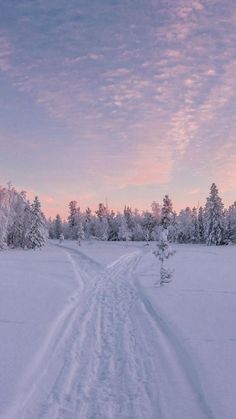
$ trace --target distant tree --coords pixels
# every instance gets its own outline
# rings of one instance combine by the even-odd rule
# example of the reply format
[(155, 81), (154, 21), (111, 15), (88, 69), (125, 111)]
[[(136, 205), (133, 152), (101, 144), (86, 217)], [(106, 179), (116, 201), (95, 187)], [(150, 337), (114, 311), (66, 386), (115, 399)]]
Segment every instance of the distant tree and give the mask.
[(47, 225), (49, 237), (49, 239), (52, 239), (56, 238), (54, 236), (54, 223), (51, 217), (49, 217), (49, 219), (47, 221)]
[(115, 212), (112, 210), (110, 211), (109, 211), (107, 215), (108, 227), (108, 240), (114, 241), (118, 240), (118, 230), (116, 216)]
[(192, 213), (192, 235), (191, 239), (192, 243), (199, 243), (199, 231), (198, 214), (197, 209), (194, 207), (193, 206)]
[(127, 223), (127, 222), (125, 217), (120, 215), (119, 218), (119, 223), (118, 236), (118, 240), (124, 241), (128, 241), (131, 240), (132, 234), (129, 229)]
[(206, 203), (204, 212), (205, 224), (205, 237), (207, 245), (219, 245), (223, 243), (224, 231), (223, 224), (223, 204), (221, 198), (219, 197), (218, 190), (214, 182), (210, 189), (210, 193)]
[(97, 216), (100, 221), (104, 218), (107, 218), (108, 211), (106, 206), (102, 203), (99, 203), (99, 206), (97, 211), (95, 212)]
[(95, 225), (95, 233), (97, 238), (104, 241), (108, 240), (109, 234), (108, 214), (108, 212), (107, 208), (103, 203), (99, 203), (99, 206), (97, 211), (95, 211), (97, 218)]
[(199, 242), (202, 243), (205, 241), (204, 223), (204, 212), (202, 207), (200, 207), (198, 213), (198, 224), (199, 238)]
[(85, 212), (84, 219), (84, 233), (85, 237), (87, 240), (91, 238), (91, 236), (94, 236), (93, 220), (92, 216), (92, 212), (90, 208), (88, 207)]
[(163, 204), (161, 212), (161, 224), (164, 229), (168, 229), (172, 222), (173, 214), (173, 207), (172, 202), (168, 195), (165, 195), (165, 196), (163, 200)]
[(224, 211), (224, 242), (227, 244), (232, 243), (236, 243), (236, 202), (234, 202), (234, 204), (230, 206), (227, 210)]
[(77, 205), (77, 201), (71, 201), (69, 204), (69, 212), (68, 221), (70, 233), (70, 238), (73, 239), (77, 239), (78, 225), (78, 219), (77, 215), (78, 211)]
[(84, 230), (83, 221), (82, 215), (80, 211), (77, 211), (77, 237), (79, 247), (81, 244), (81, 240), (84, 240), (85, 238)]
[(151, 205), (152, 212), (154, 223), (154, 227), (160, 224), (161, 220), (161, 208), (159, 204), (155, 201), (153, 201)]
[(152, 232), (156, 224), (154, 218), (153, 213), (152, 213), (148, 211), (144, 211), (142, 215), (142, 219), (141, 221), (143, 229), (143, 237), (145, 241), (147, 241), (151, 240), (152, 236)]
[(178, 218), (176, 212), (173, 211), (171, 225), (170, 225), (168, 230), (169, 232), (169, 240), (172, 242), (176, 242), (178, 238)]
[(56, 239), (59, 239), (63, 231), (62, 222), (61, 218), (59, 214), (56, 215), (55, 224), (55, 234), (54, 234)]
[(125, 217), (128, 228), (131, 233), (131, 240), (134, 240), (133, 234), (135, 229), (135, 223), (134, 214), (131, 207), (129, 206), (125, 206), (124, 209), (124, 217)]

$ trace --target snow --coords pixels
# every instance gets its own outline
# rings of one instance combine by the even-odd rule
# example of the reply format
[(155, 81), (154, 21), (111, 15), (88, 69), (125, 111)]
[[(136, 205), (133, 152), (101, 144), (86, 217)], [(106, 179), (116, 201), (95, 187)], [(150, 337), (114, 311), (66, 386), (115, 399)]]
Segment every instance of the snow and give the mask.
[(1, 251), (0, 257), (0, 419), (7, 419), (127, 419), (188, 419), (215, 418), (234, 419), (236, 410), (236, 344), (235, 323), (236, 315), (235, 246), (220, 247), (200, 245), (175, 245), (176, 255), (170, 259), (170, 268), (176, 269), (171, 284), (161, 287), (154, 286), (159, 270), (158, 261), (152, 253), (155, 243), (146, 246), (142, 243), (126, 242), (83, 242), (80, 248), (75, 242), (65, 241), (60, 245), (52, 240), (44, 250), (28, 251), (19, 250)]

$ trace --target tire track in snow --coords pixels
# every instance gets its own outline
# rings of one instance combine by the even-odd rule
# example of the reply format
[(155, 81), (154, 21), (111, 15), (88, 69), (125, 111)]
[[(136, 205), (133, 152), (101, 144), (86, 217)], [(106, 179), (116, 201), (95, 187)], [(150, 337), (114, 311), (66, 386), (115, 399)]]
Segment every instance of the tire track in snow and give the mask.
[[(186, 348), (183, 344), (179, 335), (173, 327), (168, 322), (161, 313), (154, 309), (150, 301), (143, 292), (137, 279), (135, 282), (140, 299), (143, 305), (144, 314), (149, 320), (153, 335), (157, 337), (156, 345), (150, 345), (151, 348), (156, 347), (159, 355), (162, 360), (162, 364), (165, 365), (163, 377), (172, 385), (173, 389), (170, 393), (176, 390), (180, 397), (181, 403), (184, 400), (190, 402), (190, 406), (184, 414), (186, 416), (180, 416), (176, 413), (169, 411), (168, 404), (171, 400), (165, 404), (165, 399), (169, 400), (168, 394), (161, 395), (165, 405), (164, 411), (167, 413), (162, 417), (168, 419), (174, 417), (173, 414), (178, 415), (175, 417), (194, 418), (199, 419), (203, 418), (210, 419), (222, 418), (218, 408), (216, 413), (209, 404), (195, 365), (194, 362)], [(144, 332), (140, 329), (140, 333)]]
[[(112, 330), (116, 324), (110, 323), (111, 317), (110, 309), (116, 307), (112, 299), (112, 295), (109, 291), (109, 285), (113, 286), (113, 282), (122, 274), (126, 271), (129, 263), (133, 263), (133, 261), (128, 257), (126, 263), (122, 257), (122, 260), (109, 270), (109, 274), (105, 273), (97, 282), (97, 287), (94, 289), (93, 304), (88, 303), (88, 310), (83, 320), (83, 329), (75, 340), (72, 353), (76, 350), (79, 355), (79, 362), (76, 366), (76, 359), (65, 367), (65, 377), (71, 376), (67, 394), (65, 394), (65, 380), (63, 379), (58, 381), (59, 386), (57, 392), (61, 393), (60, 399), (54, 400), (51, 405), (54, 406), (53, 410), (49, 409), (43, 418), (76, 417), (84, 418), (92, 418), (121, 417), (113, 415), (114, 410), (113, 405), (116, 400), (115, 394), (112, 394), (112, 385), (117, 382), (117, 373), (114, 377), (115, 369), (114, 351), (117, 352), (115, 347), (112, 343), (114, 334)], [(60, 401), (55, 408), (56, 402)], [(98, 345), (94, 348), (94, 343)], [(90, 402), (95, 399), (94, 403)]]
[[(67, 330), (53, 354), (40, 375), (40, 377), (30, 393), (21, 405), (16, 408), (16, 417), (19, 417), (19, 412), (23, 418), (49, 418), (70, 417), (74, 419), (75, 414), (78, 410), (78, 401), (75, 403), (76, 398), (70, 397), (65, 392), (66, 380), (69, 388), (69, 394), (74, 393), (70, 383), (75, 376), (75, 384), (79, 381), (83, 383), (82, 388), (86, 390), (86, 383), (88, 384), (92, 376), (89, 371), (92, 369), (97, 371), (98, 367), (95, 362), (101, 363), (102, 354), (96, 357), (91, 349), (94, 347), (94, 335), (97, 331), (98, 327), (93, 326), (92, 333), (88, 333), (89, 326), (96, 324), (97, 314), (97, 307), (101, 307), (102, 297), (104, 294), (104, 284), (116, 280), (116, 277), (120, 275), (123, 268), (123, 275), (127, 268), (128, 264), (133, 262), (131, 256), (125, 256), (114, 266), (108, 269), (109, 273), (105, 271), (94, 276), (93, 268), (91, 273), (92, 277), (88, 283), (87, 288), (83, 294), (83, 299), (84, 303), (77, 307), (71, 320), (67, 326)], [(52, 376), (56, 374), (56, 379), (51, 386), (48, 386)], [(79, 354), (79, 369), (74, 367)], [(51, 393), (51, 397), (46, 397), (46, 393)], [(57, 372), (56, 371), (62, 360), (61, 366)], [(83, 399), (86, 400), (86, 395), (85, 393)], [(88, 262), (86, 257), (82, 259)], [(81, 418), (87, 417), (82, 414)], [(98, 333), (96, 338), (100, 339)], [(78, 387), (75, 393), (78, 394)]]

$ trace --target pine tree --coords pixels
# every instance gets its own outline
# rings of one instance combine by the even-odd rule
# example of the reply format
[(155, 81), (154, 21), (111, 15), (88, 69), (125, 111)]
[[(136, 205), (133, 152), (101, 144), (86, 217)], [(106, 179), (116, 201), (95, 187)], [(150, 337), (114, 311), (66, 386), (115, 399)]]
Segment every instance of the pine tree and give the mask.
[(161, 263), (160, 268), (160, 279), (158, 283), (156, 284), (161, 285), (170, 282), (173, 275), (173, 271), (172, 271), (166, 266), (166, 262), (171, 256), (175, 254), (175, 251), (172, 250), (168, 240), (168, 231), (167, 229), (163, 229), (160, 234), (159, 239), (157, 242), (157, 246), (156, 250), (153, 251), (153, 254), (158, 258)]
[(90, 208), (88, 207), (85, 212), (84, 223), (84, 231), (85, 237), (87, 240), (89, 239), (94, 235), (92, 219), (92, 212)]
[(99, 203), (99, 207), (97, 211), (96, 210), (96, 214), (98, 218), (101, 221), (103, 218), (107, 218), (108, 211), (106, 206), (102, 203)]
[(199, 230), (198, 217), (198, 213), (196, 208), (194, 207), (192, 210), (192, 215), (191, 213), (192, 219), (192, 235), (191, 239), (192, 243), (199, 243)]
[(134, 215), (131, 207), (129, 206), (125, 206), (124, 211), (124, 217), (125, 217), (128, 228), (131, 233), (131, 240), (135, 240), (134, 239), (133, 235), (135, 227)]
[(154, 221), (154, 227), (160, 224), (161, 220), (161, 209), (159, 203), (158, 203), (155, 201), (153, 201), (151, 205), (152, 212)]
[(224, 211), (224, 243), (226, 244), (235, 243), (236, 241), (236, 202), (234, 202), (234, 204), (230, 206), (227, 210)]
[(203, 243), (205, 239), (204, 226), (204, 212), (202, 207), (200, 207), (198, 213), (198, 225), (199, 235), (199, 239), (200, 243)]
[(31, 215), (30, 224), (28, 229), (28, 233), (26, 237), (26, 247), (32, 249), (34, 249), (42, 247), (46, 244), (47, 236), (48, 231), (47, 233), (46, 221), (43, 214), (41, 210), (41, 205), (39, 200), (37, 196), (36, 196), (31, 207)]
[(77, 236), (78, 244), (80, 247), (81, 243), (81, 240), (84, 240), (85, 238), (84, 228), (83, 223), (82, 215), (79, 210), (79, 212), (77, 212), (77, 226), (78, 230), (77, 231)]
[(128, 241), (132, 239), (131, 238), (132, 235), (128, 227), (126, 219), (124, 216), (120, 216), (119, 219), (119, 224), (118, 236), (118, 240), (124, 241)]
[(172, 222), (173, 214), (173, 207), (172, 202), (168, 195), (165, 195), (165, 196), (163, 200), (163, 204), (161, 212), (161, 225), (162, 225), (164, 229), (168, 229)]
[(70, 233), (70, 238), (73, 239), (77, 239), (78, 223), (77, 214), (79, 209), (77, 207), (77, 202), (75, 201), (71, 201), (69, 204), (69, 212), (68, 221)]
[(108, 210), (106, 206), (103, 203), (99, 203), (99, 207), (97, 211), (95, 212), (97, 216), (96, 224), (95, 228), (96, 232), (96, 237), (101, 240), (105, 241), (108, 240), (109, 234), (108, 215)]
[(209, 196), (206, 203), (204, 213), (205, 217), (205, 237), (207, 245), (219, 245), (223, 243), (224, 232), (223, 225), (223, 204), (221, 198), (219, 197), (218, 190), (214, 182), (211, 187)]
[(9, 203), (6, 196), (5, 188), (0, 190), (0, 249), (4, 249), (7, 245), (7, 233), (9, 221)]
[(57, 214), (55, 220), (55, 238), (58, 239), (59, 239), (62, 233), (62, 222), (61, 218), (59, 214)]
[(155, 222), (154, 220), (153, 213), (151, 213), (148, 211), (144, 211), (142, 215), (142, 219), (143, 235), (145, 241), (149, 241), (150, 240), (152, 236), (152, 232), (155, 226)]

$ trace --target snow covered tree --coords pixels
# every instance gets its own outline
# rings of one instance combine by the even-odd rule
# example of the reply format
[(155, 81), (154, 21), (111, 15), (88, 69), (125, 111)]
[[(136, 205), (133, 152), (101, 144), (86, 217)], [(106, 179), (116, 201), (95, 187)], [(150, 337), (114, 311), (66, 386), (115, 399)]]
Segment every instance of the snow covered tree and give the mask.
[(197, 208), (193, 207), (192, 212), (192, 220), (191, 237), (191, 242), (194, 243), (199, 243), (199, 232), (198, 215)]
[(152, 232), (155, 226), (155, 222), (154, 220), (153, 213), (152, 213), (148, 211), (144, 211), (142, 215), (142, 221), (141, 219), (143, 230), (143, 237), (145, 241), (149, 241), (152, 237)]
[(118, 240), (124, 241), (128, 241), (131, 240), (132, 234), (129, 229), (127, 223), (127, 222), (125, 217), (120, 215), (119, 218), (119, 223), (118, 236)]
[(124, 211), (124, 217), (125, 217), (128, 228), (131, 233), (131, 240), (134, 240), (133, 235), (135, 227), (135, 223), (134, 216), (132, 209), (130, 206), (125, 206)]
[(219, 197), (218, 190), (214, 182), (211, 187), (209, 196), (206, 203), (204, 212), (205, 224), (205, 237), (207, 245), (219, 245), (223, 243), (224, 232), (223, 223), (223, 204), (221, 198)]
[(108, 211), (106, 206), (102, 203), (99, 203), (99, 206), (97, 211), (95, 211), (95, 212), (97, 216), (100, 221), (104, 218), (107, 218)]
[(205, 239), (204, 226), (204, 212), (202, 207), (200, 207), (198, 213), (198, 226), (199, 242), (202, 243), (203, 243)]
[(77, 239), (78, 226), (78, 222), (77, 213), (78, 212), (77, 203), (76, 201), (71, 201), (69, 204), (69, 212), (68, 221), (70, 233), (70, 238), (73, 239)]
[(25, 243), (27, 248), (34, 249), (42, 247), (46, 244), (47, 237), (48, 233), (46, 225), (46, 221), (44, 216), (41, 210), (41, 205), (39, 200), (37, 196), (36, 196), (32, 204), (31, 208), (31, 212), (29, 218), (29, 222), (30, 222), (26, 236)]
[(107, 208), (103, 203), (99, 203), (99, 207), (97, 211), (95, 211), (95, 212), (97, 216), (95, 227), (95, 233), (97, 238), (104, 241), (108, 240), (109, 234), (108, 216), (108, 212)]
[(0, 249), (4, 249), (7, 245), (7, 237), (9, 221), (10, 208), (9, 197), (6, 188), (1, 188), (0, 191)]
[(109, 234), (109, 227), (108, 222), (106, 217), (105, 217), (97, 220), (95, 227), (96, 231), (96, 237), (101, 240), (104, 241), (108, 240)]
[(224, 211), (224, 242), (225, 244), (236, 243), (236, 202), (233, 202), (235, 203), (228, 208), (228, 209)]
[(57, 214), (55, 220), (55, 238), (58, 239), (59, 239), (62, 233), (62, 222), (61, 218), (59, 214)]
[[(37, 238), (40, 240), (47, 236), (47, 232), (46, 221), (40, 209), (40, 204), (37, 198), (32, 206), (26, 197), (26, 193), (23, 191), (19, 193), (9, 184), (7, 188), (0, 187), (0, 248), (4, 248), (8, 246), (11, 248), (19, 247), (26, 248), (32, 248), (33, 234), (33, 226), (35, 227), (34, 232), (34, 244)], [(38, 208), (39, 218), (43, 223), (38, 222), (38, 230), (35, 223), (37, 210)], [(43, 245), (43, 239), (41, 243)]]
[(172, 222), (173, 214), (173, 207), (172, 202), (168, 195), (165, 195), (165, 196), (163, 200), (163, 204), (161, 212), (161, 225), (162, 225), (164, 229), (168, 229)]
[(84, 240), (85, 236), (84, 231), (83, 220), (82, 215), (80, 211), (77, 211), (77, 236), (78, 244), (80, 247), (81, 243), (81, 240)]
[(169, 282), (170, 282), (173, 275), (173, 271), (169, 269), (166, 265), (166, 262), (171, 256), (175, 254), (175, 251), (172, 250), (170, 244), (168, 240), (168, 230), (166, 229), (162, 229), (159, 236), (159, 240), (158, 240), (156, 245), (157, 247), (153, 252), (154, 255), (158, 258), (161, 263), (160, 268), (160, 279), (158, 283), (155, 284), (162, 285)]
[(173, 211), (171, 224), (168, 229), (169, 233), (169, 240), (172, 242), (176, 242), (178, 237), (178, 218), (176, 212), (174, 212)]
[(108, 240), (114, 241), (118, 240), (118, 229), (116, 215), (114, 211), (112, 210), (108, 213), (107, 217), (108, 223), (108, 229), (109, 233), (108, 236)]
[(154, 227), (160, 224), (161, 220), (161, 208), (159, 204), (155, 201), (153, 201), (151, 205), (152, 212), (154, 223)]
[(92, 235), (93, 237), (95, 233), (94, 231), (93, 218), (91, 209), (88, 207), (85, 212), (84, 221), (84, 233), (85, 237), (87, 240), (91, 238)]

